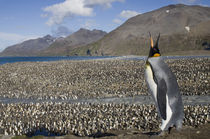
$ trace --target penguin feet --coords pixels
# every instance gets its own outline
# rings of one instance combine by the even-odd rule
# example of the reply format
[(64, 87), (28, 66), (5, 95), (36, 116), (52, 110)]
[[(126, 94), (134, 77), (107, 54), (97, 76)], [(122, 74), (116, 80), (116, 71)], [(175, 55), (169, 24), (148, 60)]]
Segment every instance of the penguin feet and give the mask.
[(170, 134), (172, 130), (173, 127), (169, 127), (168, 130), (168, 134)]
[(166, 136), (170, 133), (166, 131), (160, 131), (158, 135), (159, 136), (161, 137)]
[(159, 132), (158, 136), (166, 136), (170, 134), (174, 127), (175, 130), (175, 127), (173, 126), (171, 127), (169, 127), (168, 130), (163, 130)]

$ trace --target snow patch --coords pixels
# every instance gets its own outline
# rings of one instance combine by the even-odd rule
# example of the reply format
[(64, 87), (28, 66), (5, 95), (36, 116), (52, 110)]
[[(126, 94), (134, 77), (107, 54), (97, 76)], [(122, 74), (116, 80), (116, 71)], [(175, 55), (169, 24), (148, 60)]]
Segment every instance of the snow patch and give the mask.
[(189, 33), (190, 31), (190, 27), (189, 26), (185, 26), (185, 28)]
[(171, 10), (166, 10), (166, 13), (169, 13), (170, 11)]

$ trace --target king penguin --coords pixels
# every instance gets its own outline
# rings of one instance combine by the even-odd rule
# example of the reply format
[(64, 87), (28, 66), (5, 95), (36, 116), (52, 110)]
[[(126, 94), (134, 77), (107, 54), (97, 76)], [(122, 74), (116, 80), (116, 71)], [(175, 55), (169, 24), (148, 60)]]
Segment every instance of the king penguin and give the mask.
[(158, 46), (159, 38), (160, 38), (160, 34), (158, 35), (157, 40), (155, 45), (154, 46), (153, 40), (151, 34), (150, 35), (151, 46), (150, 48), (149, 55), (146, 61), (145, 77), (147, 85), (157, 108), (158, 113), (160, 117), (162, 120), (161, 130), (160, 134), (162, 131), (166, 131), (170, 132), (170, 130), (174, 125), (178, 131), (182, 128), (182, 124), (184, 116), (183, 104), (177, 81), (175, 76), (170, 69), (161, 56)]

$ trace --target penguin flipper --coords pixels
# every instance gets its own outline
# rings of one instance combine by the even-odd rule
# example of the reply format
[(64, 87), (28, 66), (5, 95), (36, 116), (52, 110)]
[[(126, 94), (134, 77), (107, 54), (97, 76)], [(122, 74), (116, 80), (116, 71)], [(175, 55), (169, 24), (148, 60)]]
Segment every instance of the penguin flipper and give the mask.
[(165, 79), (161, 79), (158, 83), (157, 88), (157, 101), (161, 117), (165, 120), (166, 120), (166, 94), (167, 90), (166, 83), (164, 80)]

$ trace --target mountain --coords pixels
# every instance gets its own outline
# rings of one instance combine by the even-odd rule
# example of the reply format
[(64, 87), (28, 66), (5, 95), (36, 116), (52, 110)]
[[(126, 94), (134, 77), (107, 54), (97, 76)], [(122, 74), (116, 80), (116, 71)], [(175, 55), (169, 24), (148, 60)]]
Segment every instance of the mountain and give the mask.
[(191, 6), (180, 4), (176, 5), (170, 5), (153, 11), (138, 15), (129, 19), (123, 24), (108, 34), (103, 38), (96, 42), (87, 45), (87, 46), (76, 48), (70, 52), (70, 55), (87, 55), (87, 53), (91, 53), (93, 55), (147, 55), (149, 50), (149, 33), (150, 31), (155, 41), (159, 33), (161, 34), (159, 46), (162, 54), (179, 54), (179, 52), (196, 51), (210, 48), (210, 7), (195, 6), (197, 5)]
[(72, 49), (74, 49), (88, 44), (97, 41), (106, 35), (107, 33), (103, 31), (94, 29), (93, 31), (89, 30), (81, 28), (81, 29), (65, 38), (60, 38), (58, 39), (53, 43), (46, 49), (41, 52), (40, 55), (49, 55), (53, 56), (64, 55), (68, 55)]
[(7, 47), (5, 50), (0, 53), (0, 56), (35, 56), (43, 50), (47, 48), (51, 44), (54, 42), (55, 38), (49, 35), (47, 35), (41, 38), (33, 39), (22, 42), (22, 43)]

